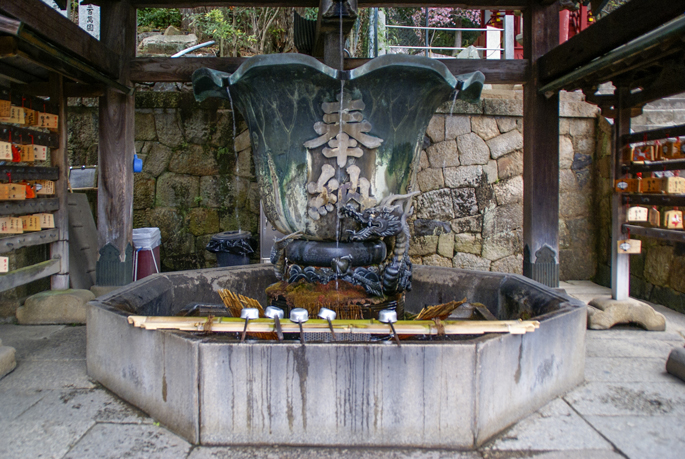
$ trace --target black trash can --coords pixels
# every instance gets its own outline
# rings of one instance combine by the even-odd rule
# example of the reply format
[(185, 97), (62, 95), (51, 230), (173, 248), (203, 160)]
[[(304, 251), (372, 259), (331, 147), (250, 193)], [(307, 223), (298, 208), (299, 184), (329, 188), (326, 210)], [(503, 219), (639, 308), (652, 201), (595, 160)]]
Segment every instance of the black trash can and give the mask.
[(243, 265), (249, 264), (249, 257), (254, 251), (250, 243), (251, 236), (251, 232), (235, 231), (227, 231), (225, 232), (216, 234), (211, 239), (206, 248), (210, 252), (216, 253), (217, 257), (218, 266), (223, 267)]

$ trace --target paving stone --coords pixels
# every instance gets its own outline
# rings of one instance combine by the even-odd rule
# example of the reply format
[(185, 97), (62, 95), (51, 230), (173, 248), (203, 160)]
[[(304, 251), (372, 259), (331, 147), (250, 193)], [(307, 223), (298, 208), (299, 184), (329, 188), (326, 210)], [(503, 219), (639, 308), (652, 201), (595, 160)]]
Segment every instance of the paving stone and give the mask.
[(17, 420), (0, 424), (0, 430), (3, 434), (3, 440), (0, 444), (0, 456), (4, 459), (49, 458), (62, 458), (79, 439), (93, 426), (94, 422), (86, 419), (79, 419), (69, 424), (61, 420), (51, 420), (25, 421)]
[(91, 388), (89, 389), (68, 389), (49, 391), (43, 398), (28, 409), (18, 418), (23, 421), (60, 420), (68, 422), (85, 419), (97, 422), (135, 424), (150, 424), (154, 421), (143, 412), (119, 399), (103, 388)]
[(55, 333), (65, 328), (65, 325), (33, 326), (21, 326), (8, 324), (6, 325), (0, 325), (0, 337), (5, 345), (13, 347), (17, 350), (15, 358), (18, 360), (22, 360), (30, 353), (49, 345), (48, 338)]
[(4, 391), (0, 392), (0, 422), (0, 426), (4, 423), (14, 420), (25, 412), (49, 393), (45, 391), (26, 391), (20, 390), (18, 391)]
[(596, 339), (607, 340), (615, 339), (618, 340), (625, 340), (648, 341), (654, 340), (659, 341), (672, 341), (673, 346), (685, 344), (685, 339), (679, 332), (670, 330), (666, 331), (647, 331), (636, 326), (628, 325), (620, 325), (608, 330), (587, 330), (587, 339), (598, 340)]
[(495, 441), (491, 448), (495, 450), (554, 450), (613, 449), (610, 443), (605, 440), (561, 399), (556, 399), (535, 413), (521, 421)]
[(86, 326), (75, 326), (73, 327), (68, 327), (53, 334), (48, 341), (48, 345), (35, 350), (31, 353), (22, 357), (22, 359), (31, 361), (50, 360), (82, 360), (86, 358)]
[(95, 425), (87, 434), (82, 437), (63, 459), (70, 459), (85, 458), (116, 459), (124, 457), (132, 459), (139, 458), (161, 459), (170, 458), (181, 458), (186, 456), (191, 448), (190, 444), (181, 438), (162, 428), (152, 425), (142, 425), (110, 424), (104, 423)]
[(257, 446), (237, 446), (235, 447), (203, 447), (195, 448), (188, 457), (188, 459), (328, 459), (348, 458), (361, 459), (481, 459), (481, 455), (476, 452), (463, 452), (451, 450), (421, 449), (360, 448), (333, 448), (311, 447), (297, 447), (275, 446), (271, 447)]
[(85, 323), (86, 319), (86, 303), (96, 297), (88, 290), (71, 289), (67, 290), (50, 290), (36, 294), (28, 298), (23, 306), (17, 309), (17, 318), (20, 324), (62, 324)]
[[(622, 357), (645, 358), (666, 358), (670, 352), (672, 348), (678, 345), (678, 343), (666, 341), (654, 340), (603, 339), (594, 337), (586, 341), (586, 353), (587, 357)], [(645, 335), (652, 333), (644, 331)]]
[(685, 423), (685, 416), (653, 416), (649, 417), (639, 416), (588, 416), (584, 418), (597, 429), (623, 453), (630, 459), (681, 459), (685, 450), (685, 438), (682, 434)]
[(668, 375), (665, 369), (665, 358), (607, 358), (593, 357), (591, 358), (586, 358), (585, 373), (585, 377), (586, 381), (591, 382), (599, 381), (606, 382), (673, 382), (672, 377)]
[(655, 311), (647, 304), (631, 298), (620, 301), (609, 298), (600, 297), (592, 300), (589, 304), (593, 308), (588, 308), (588, 327), (594, 329), (607, 329), (617, 324), (632, 323), (636, 323), (648, 330), (657, 331), (664, 331), (666, 326), (665, 319), (663, 315)]
[(649, 416), (656, 417), (665, 415), (674, 416), (685, 416), (685, 384), (675, 379), (671, 382), (622, 382), (618, 383), (588, 382), (567, 394), (564, 398), (581, 416), (599, 415), (604, 416)]
[(0, 381), (0, 391), (9, 390), (39, 390), (73, 388), (92, 388), (96, 386), (86, 377), (86, 360), (49, 360), (47, 361), (26, 361), (20, 362), (16, 369)]
[(16, 366), (15, 354), (15, 350), (13, 347), (5, 346), (0, 346), (0, 379), (12, 371)]

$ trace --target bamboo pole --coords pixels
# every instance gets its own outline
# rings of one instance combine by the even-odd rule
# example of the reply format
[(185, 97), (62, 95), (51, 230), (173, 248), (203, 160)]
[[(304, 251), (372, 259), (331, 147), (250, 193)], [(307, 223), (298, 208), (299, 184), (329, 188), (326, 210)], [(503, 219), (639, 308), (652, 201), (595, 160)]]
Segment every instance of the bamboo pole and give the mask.
[[(434, 321), (424, 320), (399, 321), (394, 324), (396, 332), (401, 335), (437, 335), (441, 333), (448, 335), (478, 335), (488, 333), (500, 333), (523, 334), (533, 331), (539, 327), (539, 321), (524, 321), (520, 320), (500, 321), (441, 321), (440, 330)], [(208, 318), (204, 317), (135, 316), (128, 316), (128, 322), (135, 327), (152, 330), (207, 331)], [(390, 327), (376, 320), (335, 320), (331, 322), (336, 334), (391, 334)], [(241, 333), (245, 324), (245, 320), (237, 318), (217, 317), (211, 319), (211, 332), (224, 332)], [(275, 332), (274, 320), (270, 319), (256, 319), (250, 321), (247, 328), (247, 333), (254, 333)], [(302, 325), (305, 332), (312, 333), (330, 333), (329, 323), (325, 320), (311, 319)], [(299, 333), (299, 325), (287, 319), (281, 319), (281, 326), (283, 333)]]

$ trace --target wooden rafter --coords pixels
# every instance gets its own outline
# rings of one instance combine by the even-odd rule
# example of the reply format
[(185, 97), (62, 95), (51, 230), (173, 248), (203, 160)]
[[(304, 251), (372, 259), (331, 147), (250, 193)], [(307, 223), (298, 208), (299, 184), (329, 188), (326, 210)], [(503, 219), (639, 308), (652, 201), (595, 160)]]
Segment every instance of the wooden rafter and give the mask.
[[(148, 0), (131, 0), (132, 5), (138, 8), (154, 7), (159, 8), (188, 8), (204, 6), (217, 6), (226, 7), (230, 6), (251, 7), (318, 7), (318, 0), (260, 0), (254, 1), (242, 0)], [(526, 8), (530, 1), (524, 0), (461, 0), (456, 2), (447, 0), (394, 0), (390, 1), (376, 0), (358, 0), (359, 7), (419, 7), (448, 6), (456, 8), (481, 9), (495, 9), (518, 10)], [(108, 0), (94, 0), (93, 3), (104, 3)]]

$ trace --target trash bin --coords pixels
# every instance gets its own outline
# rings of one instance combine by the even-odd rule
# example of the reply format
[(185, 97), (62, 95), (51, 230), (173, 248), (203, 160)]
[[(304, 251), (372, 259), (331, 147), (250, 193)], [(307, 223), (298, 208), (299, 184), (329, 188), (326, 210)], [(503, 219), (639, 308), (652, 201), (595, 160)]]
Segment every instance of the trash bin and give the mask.
[(160, 272), (160, 256), (161, 234), (159, 228), (154, 227), (152, 228), (134, 228), (132, 237), (134, 249), (133, 270), (133, 277), (134, 281), (144, 278), (152, 274)]
[(216, 253), (218, 265), (220, 267), (235, 266), (249, 264), (249, 257), (254, 251), (250, 244), (251, 233), (240, 231), (227, 231), (225, 232), (216, 234), (211, 239), (206, 248), (210, 252)]

